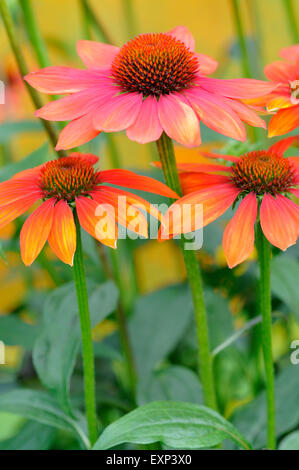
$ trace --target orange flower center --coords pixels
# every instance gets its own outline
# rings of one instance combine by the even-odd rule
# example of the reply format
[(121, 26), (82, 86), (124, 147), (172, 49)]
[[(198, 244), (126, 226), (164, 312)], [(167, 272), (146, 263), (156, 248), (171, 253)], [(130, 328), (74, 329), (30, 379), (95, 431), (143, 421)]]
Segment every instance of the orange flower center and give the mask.
[(112, 75), (116, 82), (124, 92), (137, 92), (142, 93), (146, 96), (153, 95), (158, 97), (162, 94), (167, 94), (190, 87), (196, 76), (198, 69), (198, 61), (196, 57), (184, 43), (167, 34), (160, 33), (158, 34), (148, 34), (140, 35), (123, 46), (112, 64)]
[(58, 199), (64, 199), (70, 202), (73, 201), (76, 196), (84, 195), (85, 197), (95, 187), (96, 181), (96, 175), (92, 164), (75, 157), (66, 157), (60, 159), (47, 162), (43, 167), (41, 171), (40, 185), (45, 198), (54, 197)]
[(295, 171), (291, 162), (287, 159), (278, 154), (266, 151), (253, 151), (241, 157), (239, 161), (233, 166), (233, 181), (239, 188), (245, 192), (254, 192), (257, 194), (269, 193), (273, 195), (280, 193), (287, 192), (295, 183)]

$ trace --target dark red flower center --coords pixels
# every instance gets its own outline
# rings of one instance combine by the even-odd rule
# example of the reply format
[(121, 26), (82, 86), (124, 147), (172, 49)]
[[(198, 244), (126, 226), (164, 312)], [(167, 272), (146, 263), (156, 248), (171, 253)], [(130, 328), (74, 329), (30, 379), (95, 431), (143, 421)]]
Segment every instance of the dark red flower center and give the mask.
[(273, 195), (286, 192), (295, 184), (295, 171), (293, 165), (287, 158), (275, 153), (267, 151), (253, 151), (241, 157), (239, 161), (233, 166), (233, 180), (236, 185), (245, 192), (254, 192), (257, 194), (269, 193)]
[(44, 194), (45, 198), (54, 197), (58, 199), (64, 199), (70, 202), (73, 201), (76, 196), (84, 195), (85, 197), (96, 185), (96, 174), (92, 164), (79, 158), (71, 157), (66, 157), (60, 159), (47, 162), (43, 167), (41, 171), (40, 184), (42, 190)]
[(112, 64), (112, 75), (116, 82), (124, 92), (137, 92), (142, 93), (146, 96), (151, 95), (158, 96), (185, 89), (191, 86), (196, 76), (199, 64), (195, 54), (182, 42), (167, 34), (160, 33), (158, 34), (148, 34), (140, 35), (123, 46)]

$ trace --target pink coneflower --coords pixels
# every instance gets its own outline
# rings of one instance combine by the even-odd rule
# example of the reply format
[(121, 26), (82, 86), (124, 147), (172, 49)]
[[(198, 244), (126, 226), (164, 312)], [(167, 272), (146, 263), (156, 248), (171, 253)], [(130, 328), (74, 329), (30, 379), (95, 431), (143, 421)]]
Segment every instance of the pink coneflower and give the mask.
[(163, 131), (171, 138), (186, 146), (196, 146), (200, 144), (200, 121), (215, 131), (243, 142), (247, 136), (243, 122), (259, 127), (266, 127), (264, 121), (249, 107), (239, 100), (254, 98), (268, 93), (274, 89), (275, 85), (262, 81), (246, 79), (223, 80), (207, 78), (205, 75), (213, 73), (217, 67), (217, 61), (203, 54), (195, 53), (194, 39), (186, 27), (180, 26), (166, 33), (144, 34), (133, 39), (121, 48), (92, 41), (82, 40), (77, 43), (77, 52), (89, 70), (81, 70), (65, 67), (49, 67), (29, 74), (25, 78), (28, 83), (39, 91), (51, 94), (71, 94), (69, 96), (48, 104), (35, 113), (43, 119), (58, 121), (71, 120), (60, 134), (56, 149), (68, 149), (89, 141), (102, 131), (109, 132), (125, 130), (129, 138), (140, 143), (146, 143), (158, 140)]

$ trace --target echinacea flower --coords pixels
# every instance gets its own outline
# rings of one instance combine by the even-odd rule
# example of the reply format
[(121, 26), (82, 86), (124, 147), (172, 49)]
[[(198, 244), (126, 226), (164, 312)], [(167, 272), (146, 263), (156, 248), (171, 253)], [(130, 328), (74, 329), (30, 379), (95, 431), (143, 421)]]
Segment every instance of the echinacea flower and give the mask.
[(266, 106), (268, 112), (276, 112), (269, 122), (269, 137), (281, 135), (285, 134), (295, 129), (299, 126), (299, 44), (285, 48), (280, 51), (280, 56), (286, 61), (276, 61), (266, 66), (264, 72), (268, 79), (279, 86), (269, 94), (256, 100), (250, 101), (253, 104)]
[[(230, 268), (234, 267), (249, 257), (254, 249), (255, 223), (259, 219), (263, 233), (271, 244), (283, 250), (296, 243), (299, 233), (299, 206), (289, 198), (293, 195), (299, 196), (299, 157), (284, 157), (283, 154), (293, 142), (299, 143), (299, 136), (284, 139), (271, 146), (268, 150), (252, 151), (240, 157), (205, 152), (205, 156), (211, 159), (222, 159), (231, 165), (211, 163), (209, 165), (185, 162), (177, 165), (180, 171), (180, 179), (184, 196), (173, 204), (166, 213), (162, 232), (168, 230), (169, 235), (180, 235), (184, 226), (181, 219), (183, 211), (174, 209), (183, 208), (184, 204), (203, 204), (203, 227), (215, 220), (240, 201), (239, 205), (232, 219), (225, 228), (223, 239), (223, 247), (227, 262)], [(192, 230), (200, 228), (196, 219), (193, 215), (191, 222)]]
[[(25, 265), (31, 265), (44, 246), (47, 240), (55, 253), (63, 262), (72, 265), (76, 246), (76, 232), (74, 220), (73, 209), (76, 209), (80, 225), (92, 236), (101, 242), (115, 249), (118, 231), (116, 222), (127, 227), (134, 218), (136, 224), (129, 229), (136, 231), (139, 235), (147, 236), (147, 221), (142, 209), (160, 219), (160, 212), (146, 200), (127, 191), (105, 185), (110, 184), (154, 193), (173, 198), (177, 198), (176, 194), (164, 184), (149, 177), (138, 175), (128, 170), (115, 170), (95, 171), (94, 166), (99, 157), (89, 154), (74, 153), (67, 157), (51, 161), (34, 168), (17, 173), (13, 178), (0, 184), (0, 229), (4, 226), (28, 210), (35, 203), (41, 199), (42, 204), (33, 212), (25, 222), (20, 233), (21, 257)], [(99, 225), (99, 217), (96, 212), (100, 204), (114, 208), (115, 218), (108, 209), (105, 219), (105, 224)], [(124, 211), (119, 211), (118, 197), (126, 197)], [(134, 210), (127, 214), (127, 209), (134, 207)]]
[(259, 127), (266, 127), (265, 122), (250, 108), (240, 100), (253, 98), (269, 93), (276, 86), (263, 81), (247, 79), (219, 80), (206, 77), (217, 69), (217, 62), (210, 57), (195, 52), (194, 40), (190, 32), (184, 27), (180, 26), (166, 33), (143, 34), (133, 39), (120, 48), (114, 46), (86, 40), (78, 41), (77, 52), (88, 69), (82, 70), (65, 67), (50, 67), (28, 74), (24, 79), (37, 90), (50, 94), (69, 94), (69, 96), (48, 104), (35, 113), (43, 119), (58, 121), (71, 120), (61, 133), (57, 145), (57, 150), (71, 148), (89, 141), (102, 131), (111, 132), (125, 130), (129, 139), (142, 143), (146, 143), (158, 140), (163, 131), (171, 138), (186, 146), (192, 147), (200, 144), (200, 121), (212, 129), (227, 136), (244, 141), (247, 136), (243, 122)]

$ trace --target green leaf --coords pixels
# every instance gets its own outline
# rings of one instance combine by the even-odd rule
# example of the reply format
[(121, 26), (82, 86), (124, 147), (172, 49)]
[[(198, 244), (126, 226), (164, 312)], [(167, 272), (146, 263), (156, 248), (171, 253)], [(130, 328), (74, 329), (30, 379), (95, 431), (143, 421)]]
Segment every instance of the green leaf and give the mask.
[(155, 401), (164, 400), (180, 401), (194, 403), (202, 403), (202, 389), (198, 378), (194, 372), (182, 366), (171, 366), (161, 370), (154, 372), (143, 381), (140, 381), (138, 385), (137, 396), (137, 401), (139, 405)]
[(296, 432), (291, 433), (282, 439), (282, 440), (279, 445), (279, 450), (299, 450), (299, 431), (294, 431)]
[(22, 346), (26, 349), (31, 350), (38, 334), (38, 327), (34, 325), (30, 325), (23, 322), (17, 315), (12, 314), (5, 316), (0, 316), (0, 325), (1, 339), (6, 345), (11, 346), (18, 345)]
[[(298, 426), (299, 422), (299, 375), (296, 371), (295, 366), (290, 366), (279, 374), (275, 381), (276, 420), (276, 435), (278, 438)], [(232, 418), (232, 422), (246, 437), (253, 444), (254, 448), (262, 448), (266, 446), (267, 423), (266, 412), (266, 400), (265, 391), (262, 391), (253, 401), (236, 411)]]
[(37, 422), (32, 421), (28, 421), (15, 436), (4, 441), (0, 442), (0, 450), (45, 450), (50, 449), (55, 435), (56, 431), (54, 427), (45, 425)]
[(22, 121), (8, 122), (4, 123), (0, 125), (0, 144), (10, 141), (16, 134), (23, 133), (27, 133), (33, 131), (41, 131), (42, 127), (41, 123), (37, 120), (34, 121), (30, 120), (20, 120)]
[(25, 418), (58, 428), (67, 430), (78, 435), (87, 446), (88, 444), (86, 437), (81, 429), (78, 421), (70, 418), (62, 411), (57, 402), (53, 397), (44, 392), (43, 392), (26, 389), (24, 390), (14, 390), (0, 395), (0, 411), (8, 412), (25, 417)]
[(271, 282), (272, 292), (280, 299), (287, 304), (294, 314), (296, 314), (299, 318), (299, 291), (298, 287), (299, 271), (299, 264), (297, 260), (282, 254), (282, 255), (277, 256), (273, 259), (271, 267)]
[(49, 156), (49, 148), (48, 144), (44, 144), (38, 149), (33, 152), (23, 159), (19, 161), (5, 166), (0, 169), (0, 182), (6, 181), (19, 172), (39, 165), (45, 162)]
[(180, 285), (167, 288), (140, 298), (136, 302), (129, 326), (130, 335), (138, 372), (142, 376), (149, 375), (155, 366), (169, 354), (175, 347), (182, 336), (192, 316), (192, 302), (190, 292), (186, 285)]
[[(40, 378), (45, 387), (53, 394), (67, 413), (71, 414), (71, 408), (69, 402), (69, 389), (71, 377), (80, 345), (81, 338), (80, 331), (80, 326), (76, 295), (74, 283), (69, 283), (57, 289), (49, 295), (44, 307), (42, 331), (35, 344), (33, 352), (33, 359), (35, 367)], [(89, 283), (88, 287), (89, 293), (89, 304), (90, 308), (92, 325), (94, 326), (104, 319), (108, 315), (115, 310), (118, 298), (118, 293), (113, 281), (109, 281), (95, 288), (94, 283)]]
[(206, 407), (194, 404), (178, 402), (157, 401), (140, 407), (129, 413), (107, 427), (100, 436), (93, 449), (102, 450), (117, 446), (126, 442), (141, 444), (148, 444), (156, 442), (161, 442), (165, 445), (179, 449), (197, 449), (211, 447), (218, 445), (226, 439), (231, 439), (244, 449), (250, 449), (250, 445), (237, 430), (232, 424), (227, 421), (217, 413)]

